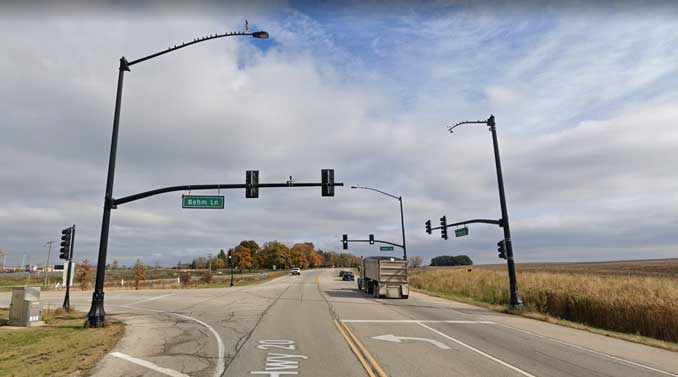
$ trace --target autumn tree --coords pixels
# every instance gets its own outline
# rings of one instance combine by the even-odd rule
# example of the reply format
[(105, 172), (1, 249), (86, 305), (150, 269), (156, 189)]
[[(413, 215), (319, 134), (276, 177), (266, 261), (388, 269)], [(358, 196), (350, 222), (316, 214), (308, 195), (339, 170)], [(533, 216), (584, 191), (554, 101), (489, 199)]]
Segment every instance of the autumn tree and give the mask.
[(232, 255), (233, 257), (233, 261), (234, 265), (238, 267), (239, 270), (244, 270), (242, 269), (250, 268), (252, 264), (252, 252), (249, 248), (239, 245), (234, 250)]
[(289, 255), (289, 248), (285, 245), (278, 241), (271, 241), (264, 244), (260, 251), (256, 255), (257, 263), (259, 267), (268, 268), (272, 268), (274, 265), (278, 267), (284, 266)]
[(80, 282), (81, 286), (81, 290), (85, 290), (93, 283), (94, 273), (93, 268), (88, 259), (84, 259), (80, 264), (76, 266), (76, 274), (75, 278)]
[(288, 264), (291, 265), (295, 265), (301, 267), (307, 267), (309, 264), (309, 256), (312, 251), (313, 253), (313, 248), (312, 244), (306, 243), (298, 243), (294, 244), (289, 253)]
[(138, 290), (139, 288), (139, 283), (140, 281), (145, 279), (145, 268), (140, 259), (137, 259), (134, 266), (134, 277), (135, 289)]
[(225, 265), (224, 259), (218, 258), (214, 261), (214, 268), (217, 269), (223, 269)]
[(253, 240), (245, 240), (241, 241), (240, 246), (243, 246), (248, 248), (251, 252), (252, 262), (250, 266), (250, 270), (252, 267), (257, 268), (259, 267), (257, 255), (261, 248), (257, 242)]

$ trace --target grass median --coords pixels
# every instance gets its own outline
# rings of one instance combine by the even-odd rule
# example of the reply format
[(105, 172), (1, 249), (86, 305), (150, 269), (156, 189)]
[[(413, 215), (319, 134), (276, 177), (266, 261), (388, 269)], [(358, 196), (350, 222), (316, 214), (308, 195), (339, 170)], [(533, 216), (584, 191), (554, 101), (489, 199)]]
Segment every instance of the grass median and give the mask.
[[(529, 272), (518, 272), (518, 286), (526, 308), (520, 314), (530, 317), (584, 329), (588, 327), (600, 329), (594, 332), (676, 351), (678, 347), (678, 282), (674, 278), (639, 276)], [(474, 267), (471, 271), (466, 268), (417, 271), (410, 275), (410, 283), (412, 287), (440, 296), (472, 303), (480, 303), (492, 309), (506, 311), (509, 303), (508, 280), (505, 271)]]
[(105, 328), (91, 329), (85, 329), (83, 325), (85, 318), (85, 313), (73, 311), (67, 314), (61, 310), (43, 311), (44, 326), (25, 328), (10, 328), (6, 326), (1, 326), (8, 319), (8, 309), (0, 309), (0, 372), (0, 376), (70, 376), (92, 368), (96, 363), (112, 349), (124, 333), (124, 324), (114, 321), (110, 321)]

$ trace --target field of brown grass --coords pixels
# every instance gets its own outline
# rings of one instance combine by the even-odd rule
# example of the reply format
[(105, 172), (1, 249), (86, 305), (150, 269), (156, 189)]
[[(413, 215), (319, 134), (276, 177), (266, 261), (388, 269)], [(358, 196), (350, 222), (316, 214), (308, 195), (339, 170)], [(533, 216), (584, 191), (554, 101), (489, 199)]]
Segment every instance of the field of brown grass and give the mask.
[[(525, 272), (564, 273), (575, 274), (588, 274), (612, 276), (640, 276), (657, 277), (678, 278), (678, 258), (671, 259), (634, 260), (624, 261), (588, 262), (560, 263), (517, 263), (517, 270)], [(483, 265), (472, 266), (475, 268), (506, 271), (506, 263), (501, 264)], [(447, 267), (432, 267), (435, 269), (441, 269)], [(466, 266), (450, 268), (465, 268)]]
[[(671, 342), (678, 342), (678, 259), (665, 260), (583, 263), (534, 263), (518, 265), (518, 286), (527, 311), (535, 312), (603, 329), (644, 336)], [(473, 266), (470, 272), (467, 266), (459, 268), (424, 268), (413, 271), (410, 277), (410, 283), (413, 287), (436, 292), (448, 293), (495, 305), (509, 305), (508, 279), (505, 265)]]

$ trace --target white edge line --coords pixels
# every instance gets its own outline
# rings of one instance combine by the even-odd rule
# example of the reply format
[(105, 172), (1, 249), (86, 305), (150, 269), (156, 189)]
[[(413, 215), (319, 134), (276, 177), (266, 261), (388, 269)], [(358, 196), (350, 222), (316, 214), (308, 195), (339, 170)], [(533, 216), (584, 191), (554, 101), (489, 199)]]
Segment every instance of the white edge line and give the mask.
[(492, 360), (517, 372), (525, 376), (530, 377), (535, 377), (535, 376), (516, 367), (492, 356), (482, 351), (464, 343), (456, 339), (430, 327), (420, 322), (418, 322), (419, 325), (424, 327), (435, 333), (448, 339), (475, 352)]
[(347, 323), (440, 323), (463, 324), (496, 324), (492, 321), (482, 321), (460, 320), (352, 320), (341, 320), (342, 322)]
[(189, 375), (170, 369), (161, 367), (155, 364), (145, 360), (137, 358), (135, 358), (125, 354), (117, 352), (111, 352), (110, 355), (144, 367), (166, 375), (173, 377), (189, 377)]
[(574, 348), (592, 353), (601, 356), (625, 363), (650, 370), (659, 373), (674, 377), (678, 377), (678, 374), (676, 374), (655, 368), (642, 364), (621, 358), (610, 355), (602, 352), (597, 351), (584, 347), (562, 341), (546, 336), (541, 335), (525, 330), (520, 329), (506, 324), (497, 323), (497, 325), (512, 329), (521, 332), (543, 339), (547, 340)]
[(217, 377), (221, 377), (225, 370), (224, 361), (223, 363), (225, 350), (224, 344), (221, 338), (217, 332), (210, 326), (204, 322), (189, 316), (177, 313), (170, 312), (153, 309), (143, 308), (135, 308), (137, 309), (172, 315), (197, 322), (210, 330), (216, 339), (218, 346), (218, 354), (217, 367), (214, 376)]
[(225, 349), (224, 344), (221, 338), (217, 332), (210, 326), (204, 322), (194, 318), (181, 314), (177, 313), (167, 312), (170, 314), (194, 321), (202, 325), (210, 330), (216, 339), (218, 344), (218, 354), (217, 367), (214, 376), (219, 377), (223, 374), (225, 370), (224, 361), (224, 357)]

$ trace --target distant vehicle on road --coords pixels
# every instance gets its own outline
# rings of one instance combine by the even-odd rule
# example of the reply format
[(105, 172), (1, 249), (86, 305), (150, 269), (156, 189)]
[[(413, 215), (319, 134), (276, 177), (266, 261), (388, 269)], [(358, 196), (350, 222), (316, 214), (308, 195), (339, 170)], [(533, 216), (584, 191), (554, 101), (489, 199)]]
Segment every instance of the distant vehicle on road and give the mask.
[(390, 298), (400, 298), (407, 299), (409, 296), (409, 290), (407, 266), (407, 261), (393, 257), (375, 256), (377, 257), (367, 257), (363, 259), (360, 278), (358, 280), (358, 288), (369, 294), (377, 298), (385, 297)]
[(354, 276), (353, 272), (349, 271), (345, 271), (342, 277), (342, 280), (345, 281), (353, 281), (355, 280), (355, 276)]
[(299, 267), (295, 267), (290, 270), (290, 275), (301, 275), (301, 269)]
[(342, 270), (339, 272), (339, 277), (343, 277), (343, 275), (348, 271)]

